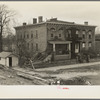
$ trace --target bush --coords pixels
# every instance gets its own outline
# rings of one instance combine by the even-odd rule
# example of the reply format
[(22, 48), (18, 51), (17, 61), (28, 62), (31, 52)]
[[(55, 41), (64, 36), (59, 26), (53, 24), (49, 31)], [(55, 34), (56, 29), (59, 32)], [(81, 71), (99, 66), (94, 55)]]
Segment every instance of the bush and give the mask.
[(90, 58), (96, 58), (97, 56), (97, 55), (96, 51), (91, 48), (87, 50), (83, 49), (81, 51), (81, 55), (90, 55)]

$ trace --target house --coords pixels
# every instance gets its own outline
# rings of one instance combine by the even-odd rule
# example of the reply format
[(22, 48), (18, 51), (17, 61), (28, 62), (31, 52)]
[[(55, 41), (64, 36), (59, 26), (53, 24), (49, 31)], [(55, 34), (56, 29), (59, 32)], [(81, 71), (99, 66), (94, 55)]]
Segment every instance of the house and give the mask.
[(95, 37), (95, 50), (97, 53), (99, 57), (100, 55), (100, 34), (96, 34)]
[(86, 49), (88, 50), (90, 48), (94, 49), (95, 47), (95, 27), (97, 26), (89, 25), (88, 26), (88, 22), (84, 22), (84, 24), (77, 24), (74, 22), (70, 22), (58, 20), (57, 18), (52, 18), (44, 22), (42, 16), (40, 16), (38, 17), (38, 21), (37, 23), (37, 18), (33, 18), (33, 24), (28, 24), (24, 23), (22, 24), (24, 25), (15, 27), (16, 32), (17, 40), (22, 39), (20, 40), (24, 39), (26, 42), (27, 48), (28, 50), (38, 52), (50, 54), (54, 53), (54, 57), (56, 60), (65, 59), (71, 59), (76, 57), (76, 54), (80, 53), (82, 49)]
[(0, 55), (0, 64), (8, 67), (17, 66), (18, 64), (18, 57), (10, 52), (1, 52)]

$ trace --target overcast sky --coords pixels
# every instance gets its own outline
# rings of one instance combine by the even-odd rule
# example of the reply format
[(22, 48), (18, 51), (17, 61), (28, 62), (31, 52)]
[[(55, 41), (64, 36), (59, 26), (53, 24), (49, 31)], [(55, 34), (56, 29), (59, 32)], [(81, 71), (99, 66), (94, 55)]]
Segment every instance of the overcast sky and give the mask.
[(30, 1), (24, 2), (26, 1), (22, 1), (18, 2), (20, 1), (15, 2), (14, 0), (14, 2), (8, 1), (9, 2), (5, 1), (7, 2), (0, 2), (0, 4), (4, 4), (8, 5), (8, 7), (16, 11), (17, 11), (18, 14), (16, 19), (19, 24), (22, 24), (23, 22), (32, 23), (32, 19), (35, 17), (36, 18), (39, 16), (43, 16), (43, 19), (46, 20), (46, 17), (48, 19), (52, 17), (56, 17), (60, 20), (62, 20), (74, 22), (82, 24), (85, 22), (83, 21), (88, 21), (90, 25), (95, 25), (99, 27), (100, 27), (100, 1), (95, 1), (91, 2), (93, 1), (88, 2), (82, 1), (80, 2), (76, 1), (71, 1), (73, 2), (68, 1), (58, 2), (59, 1), (54, 2), (50, 1), (49, 2), (41, 1), (43, 2), (38, 1), (38, 2), (35, 1), (31, 2), (33, 1), (28, 2)]

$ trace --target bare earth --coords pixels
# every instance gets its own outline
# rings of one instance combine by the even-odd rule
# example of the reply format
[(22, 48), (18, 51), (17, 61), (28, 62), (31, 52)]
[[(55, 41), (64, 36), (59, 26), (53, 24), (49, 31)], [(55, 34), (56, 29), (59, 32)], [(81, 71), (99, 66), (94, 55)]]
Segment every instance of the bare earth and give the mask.
[[(37, 80), (33, 79), (35, 80), (26, 79), (17, 75), (17, 71), (15, 71), (17, 70), (25, 72), (32, 75), (37, 76), (48, 81), (51, 81), (55, 79), (62, 79), (67, 80), (74, 77), (82, 77), (86, 80), (88, 81), (93, 85), (100, 85), (100, 62), (96, 62), (98, 63), (94, 63), (90, 64), (92, 63), (82, 64), (86, 66), (81, 67), (83, 66), (81, 65), (73, 65), (77, 67), (69, 67), (66, 65), (65, 67), (63, 66), (52, 67), (51, 69), (51, 67), (47, 68), (37, 69), (34, 71), (30, 69), (25, 69), (17, 67), (13, 69), (17, 69), (15, 70), (12, 69), (2, 69), (1, 67), (0, 72), (0, 84), (3, 85), (35, 85), (37, 84), (33, 82)], [(41, 83), (40, 84), (41, 86)]]

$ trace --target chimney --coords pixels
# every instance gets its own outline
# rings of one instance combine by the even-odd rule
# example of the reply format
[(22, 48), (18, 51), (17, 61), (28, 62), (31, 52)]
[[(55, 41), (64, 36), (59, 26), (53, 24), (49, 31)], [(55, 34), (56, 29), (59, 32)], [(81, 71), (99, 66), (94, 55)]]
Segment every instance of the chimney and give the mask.
[(51, 18), (50, 21), (57, 21), (57, 18)]
[(37, 18), (33, 18), (33, 24), (36, 24), (37, 22)]
[(23, 25), (24, 26), (27, 24), (24, 22)]
[(39, 16), (38, 19), (39, 24), (40, 23), (43, 22), (43, 16)]
[(88, 25), (88, 22), (84, 22), (84, 25)]

